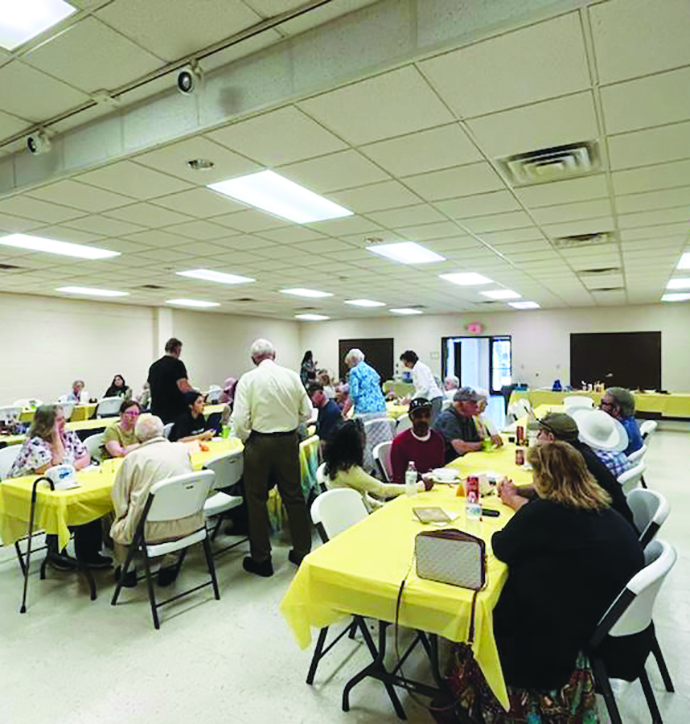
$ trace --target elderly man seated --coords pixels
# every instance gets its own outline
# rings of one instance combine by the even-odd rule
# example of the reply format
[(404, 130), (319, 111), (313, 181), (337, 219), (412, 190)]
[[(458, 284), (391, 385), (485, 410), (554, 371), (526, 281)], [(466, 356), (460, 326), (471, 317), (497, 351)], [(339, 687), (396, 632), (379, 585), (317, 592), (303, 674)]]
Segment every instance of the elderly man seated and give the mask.
[(628, 445), (624, 451), (625, 455), (629, 455), (638, 450), (643, 446), (643, 442), (637, 422), (634, 417), (635, 409), (635, 401), (633, 395), (629, 390), (619, 387), (611, 387), (606, 392), (600, 403), (600, 408), (622, 424), (628, 436)]
[[(115, 555), (118, 565), (114, 575), (118, 581), (127, 553), (126, 547), (132, 543), (151, 488), (156, 483), (168, 478), (192, 472), (189, 450), (184, 443), (172, 443), (165, 437), (162, 420), (154, 415), (139, 418), (134, 431), (141, 445), (126, 456), (118, 472), (111, 494), (115, 510), (115, 520), (111, 528), (111, 535), (115, 544)], [(145, 534), (147, 542), (159, 542), (183, 537), (203, 527), (205, 523), (203, 512), (179, 520), (147, 523)], [(177, 574), (177, 556), (167, 556), (163, 559), (158, 575), (158, 583), (162, 586), (171, 585)], [(126, 574), (123, 586), (130, 587), (136, 586), (136, 572), (132, 567)]]
[(445, 463), (448, 463), (468, 452), (481, 450), (482, 444), (474, 418), (478, 413), (478, 404), (480, 397), (471, 387), (464, 387), (457, 390), (454, 395), (452, 405), (438, 416), (434, 428), (444, 439), (446, 447)]
[(452, 400), (459, 387), (460, 382), (458, 377), (454, 375), (447, 375), (444, 381), (444, 394), (447, 399)]

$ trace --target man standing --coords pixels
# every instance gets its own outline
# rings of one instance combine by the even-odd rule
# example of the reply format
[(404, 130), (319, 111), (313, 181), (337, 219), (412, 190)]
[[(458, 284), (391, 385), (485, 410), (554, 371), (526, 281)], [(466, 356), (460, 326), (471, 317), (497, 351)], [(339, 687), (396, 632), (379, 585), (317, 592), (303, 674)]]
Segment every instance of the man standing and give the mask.
[(412, 370), (412, 379), (415, 387), (413, 398), (421, 398), (429, 400), (431, 404), (431, 424), (434, 424), (437, 417), (440, 414), (444, 397), (442, 391), (436, 382), (430, 369), (427, 365), (420, 361), (418, 356), (413, 350), (407, 350), (401, 354), (400, 359), (405, 367)]
[(312, 407), (299, 375), (275, 363), (275, 349), (270, 341), (260, 338), (251, 346), (251, 357), (257, 369), (244, 374), (237, 385), (232, 420), (235, 433), (244, 443), (244, 479), (250, 531), (250, 556), (245, 558), (243, 564), (246, 571), (265, 577), (273, 575), (268, 513), (266, 506), (270, 481), (276, 483), (287, 512), (293, 546), (288, 559), (298, 566), (311, 548), (311, 527), (301, 487), (297, 427), (311, 418)]
[(322, 385), (317, 382), (313, 382), (308, 385), (307, 390), (309, 396), (314, 407), (318, 408), (318, 416), (316, 424), (316, 433), (320, 440), (321, 446), (323, 447), (333, 432), (343, 421), (343, 417), (340, 408), (333, 400), (328, 398)]
[(444, 467), (445, 461), (445, 442), (439, 433), (430, 428), (432, 409), (431, 403), (426, 398), (416, 398), (411, 401), (408, 414), (412, 423), (412, 428), (402, 432), (394, 438), (391, 449), (392, 483), (405, 483), (405, 473), (410, 461), (414, 462), (417, 473), (424, 474), (436, 468)]
[(622, 424), (628, 436), (628, 445), (623, 452), (626, 456), (640, 449), (644, 445), (637, 423), (634, 416), (635, 410), (635, 401), (633, 395), (629, 390), (619, 387), (611, 387), (605, 393), (600, 404), (600, 408)]
[(468, 452), (481, 450), (482, 444), (474, 418), (478, 411), (479, 396), (471, 387), (462, 387), (455, 393), (451, 407), (441, 413), (437, 419), (434, 428), (444, 439), (446, 446), (446, 464)]
[(181, 415), (186, 412), (188, 407), (185, 397), (185, 393), (194, 391), (187, 378), (187, 371), (184, 364), (179, 358), (181, 354), (182, 343), (179, 339), (172, 337), (165, 344), (165, 355), (150, 366), (148, 376), (151, 398), (151, 413), (161, 418), (164, 423), (174, 422)]

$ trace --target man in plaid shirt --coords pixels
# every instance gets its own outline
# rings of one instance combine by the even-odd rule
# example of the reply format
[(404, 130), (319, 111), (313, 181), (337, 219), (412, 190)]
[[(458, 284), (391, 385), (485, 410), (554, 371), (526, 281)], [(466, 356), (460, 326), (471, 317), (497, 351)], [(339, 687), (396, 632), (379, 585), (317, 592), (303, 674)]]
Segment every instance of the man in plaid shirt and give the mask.
[(625, 472), (632, 468), (633, 464), (623, 452), (593, 448), (599, 458), (613, 474), (617, 478)]

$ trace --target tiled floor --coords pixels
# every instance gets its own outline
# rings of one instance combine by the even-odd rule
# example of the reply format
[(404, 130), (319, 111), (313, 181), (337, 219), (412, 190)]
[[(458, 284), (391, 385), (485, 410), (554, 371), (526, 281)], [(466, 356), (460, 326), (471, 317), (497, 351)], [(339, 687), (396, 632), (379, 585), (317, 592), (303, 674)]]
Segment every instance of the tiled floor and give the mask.
[[(116, 609), (110, 606), (111, 574), (98, 574), (99, 599), (92, 603), (72, 575), (49, 572), (46, 582), (31, 576), (29, 613), (18, 615), (21, 581), (17, 564), (9, 549), (0, 549), (0, 719), (7, 724), (165, 723), (252, 724), (256, 722), (393, 722), (397, 720), (380, 684), (366, 680), (354, 690), (349, 715), (339, 709), (343, 683), (368, 661), (360, 643), (344, 641), (322, 662), (313, 688), (304, 684), (311, 653), (299, 650), (277, 607), (295, 569), (287, 561), (287, 547), (278, 545), (274, 553), (277, 574), (271, 579), (257, 579), (243, 574), (240, 550), (223, 555), (218, 562), (222, 601), (211, 600), (210, 588), (164, 610), (162, 630), (154, 631), (143, 585), (124, 594)], [(668, 496), (673, 511), (660, 536), (676, 545), (680, 558), (658, 599), (655, 618), (661, 645), (676, 685), (676, 694), (665, 694), (654, 663), (647, 665), (666, 724), (687, 724), (690, 720), (690, 537), (687, 522), (690, 512), (690, 435), (686, 432), (659, 432), (650, 444), (648, 484)], [(619, 700), (625, 724), (645, 724), (651, 721), (638, 683), (621, 686)], [(431, 722), (431, 718), (413, 701), (401, 694), (410, 722)], [(194, 583), (202, 574), (198, 556), (185, 565), (182, 584)]]

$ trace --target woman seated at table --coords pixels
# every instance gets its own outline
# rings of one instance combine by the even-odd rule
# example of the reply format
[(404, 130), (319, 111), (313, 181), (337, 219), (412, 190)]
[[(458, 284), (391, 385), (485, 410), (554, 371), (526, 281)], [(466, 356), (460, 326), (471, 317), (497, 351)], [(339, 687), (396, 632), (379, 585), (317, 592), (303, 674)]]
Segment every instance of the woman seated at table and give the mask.
[(494, 555), (508, 565), (508, 578), (493, 613), (494, 635), (511, 702), (510, 715), (499, 716), (500, 706), (492, 696), (477, 695), (476, 705), (487, 709), (484, 721), (498, 722), (523, 720), (527, 713), (538, 712), (547, 721), (562, 721), (554, 716), (559, 707), (568, 708), (570, 702), (579, 700), (578, 708), (567, 721), (587, 721), (596, 708), (592, 675), (582, 654), (600, 619), (633, 575), (645, 566), (643, 552), (631, 526), (610, 505), (610, 498), (588, 472), (583, 457), (564, 441), (530, 447), (527, 458), (532, 467), (537, 498), (532, 503), (516, 495), (511, 484), (499, 490), (504, 503), (517, 510), (502, 530), (493, 534), (491, 542)]
[(210, 429), (206, 429), (206, 421), (203, 414), (204, 404), (204, 399), (203, 394), (197, 391), (185, 393), (185, 397), (189, 410), (176, 419), (171, 431), (169, 438), (172, 442), (189, 442), (213, 438), (214, 430)]
[(125, 400), (120, 407), (120, 421), (105, 428), (101, 450), (103, 459), (123, 457), (140, 445), (135, 434), (135, 425), (141, 413), (141, 407), (139, 403), (133, 400)]
[(121, 375), (115, 375), (109, 387), (104, 394), (104, 398), (111, 397), (121, 397), (126, 400), (131, 399), (133, 393), (130, 387), (127, 386), (124, 379)]
[[(365, 432), (361, 419), (347, 420), (332, 433), (324, 451), (326, 484), (329, 489), (340, 488), (352, 488), (361, 494), (365, 505), (370, 512), (383, 505), (383, 501), (373, 498), (372, 495), (382, 499), (395, 497), (405, 493), (405, 485), (399, 484), (385, 483), (367, 474), (362, 467), (363, 463)], [(416, 484), (418, 492), (429, 490), (434, 486), (431, 480), (427, 483), (421, 481)]]
[[(66, 429), (63, 409), (57, 405), (42, 405), (36, 411), (28, 435), (10, 471), (11, 478), (45, 473), (48, 468), (62, 464), (72, 465), (77, 471), (89, 466), (90, 458), (87, 448), (74, 432)], [(112, 563), (112, 559), (100, 555), (102, 537), (100, 520), (96, 520), (74, 528), (75, 536), (75, 546), (78, 557), (84, 560), (89, 567), (98, 568), (108, 568)], [(46, 542), (50, 555), (49, 560), (54, 567), (65, 570), (73, 567), (58, 557), (58, 543), (56, 535), (46, 535)]]

